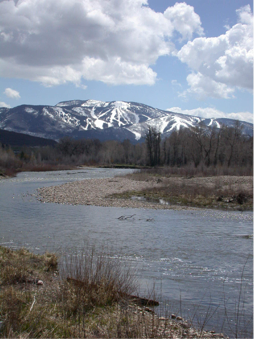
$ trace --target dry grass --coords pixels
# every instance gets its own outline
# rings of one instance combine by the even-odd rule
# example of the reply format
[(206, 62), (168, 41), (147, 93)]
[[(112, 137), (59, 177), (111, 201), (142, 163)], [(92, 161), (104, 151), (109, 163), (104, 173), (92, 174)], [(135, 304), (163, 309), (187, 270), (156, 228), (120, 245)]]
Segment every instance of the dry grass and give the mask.
[(218, 166), (214, 167), (212, 166), (208, 167), (203, 165), (196, 167), (193, 165), (187, 165), (189, 166), (177, 167), (171, 167), (167, 166), (150, 168), (151, 169), (143, 169), (142, 172), (143, 173), (149, 174), (154, 176), (155, 175), (166, 177), (174, 176), (183, 177), (187, 177), (194, 176), (198, 177), (233, 176), (253, 176), (253, 169), (251, 166), (239, 167)]
[[(209, 333), (197, 331), (184, 321), (177, 321), (156, 316), (154, 312), (145, 306), (140, 307), (131, 301), (130, 295), (135, 289), (135, 277), (130, 270), (123, 270), (118, 260), (112, 260), (103, 254), (95, 255), (94, 249), (63, 258), (60, 276), (57, 270), (57, 257), (53, 254), (35, 255), (24, 249), (15, 251), (4, 247), (0, 247), (0, 337), (9, 338), (126, 338), (196, 338), (204, 335), (208, 338), (215, 337), (214, 333)], [(43, 279), (43, 285), (39, 284), (38, 279)], [(216, 337), (222, 338), (223, 334)]]
[(61, 269), (62, 291), (60, 292), (64, 294), (65, 305), (64, 303), (63, 308), (67, 307), (66, 311), (69, 313), (70, 309), (72, 314), (85, 313), (91, 310), (95, 307), (100, 307), (111, 306), (130, 295), (136, 290), (135, 279), (132, 270), (128, 269), (122, 269), (122, 265), (118, 259), (113, 259), (102, 253), (102, 250), (99, 254), (95, 255), (95, 249), (94, 248), (67, 256), (64, 257)]
[(42, 293), (38, 289), (37, 283), (41, 278), (45, 282), (51, 282), (53, 273), (57, 268), (57, 255), (46, 253), (40, 256), (32, 254), (27, 250), (23, 248), (16, 251), (4, 247), (0, 247), (0, 306), (0, 319), (3, 323), (1, 330), (1, 335), (5, 337), (14, 337), (18, 334), (23, 333), (24, 329), (30, 324), (30, 307), (36, 295)]
[(27, 281), (38, 279), (38, 277), (42, 275), (45, 276), (50, 272), (57, 269), (57, 256), (54, 254), (46, 253), (41, 256), (35, 255), (31, 253), (27, 250), (23, 248), (16, 251), (4, 247), (0, 247), (1, 251), (0, 252), (0, 266), (1, 270), (0, 277), (0, 281), (1, 285), (11, 285), (29, 282)]
[(127, 177), (134, 180), (159, 183), (159, 185), (151, 185), (151, 187), (138, 192), (133, 191), (114, 195), (116, 197), (129, 198), (134, 195), (143, 197), (149, 201), (158, 201), (162, 199), (170, 204), (186, 206), (211, 208), (224, 209), (247, 210), (253, 210), (253, 176), (247, 176), (185, 176), (173, 175), (160, 171), (154, 170), (156, 171), (144, 171), (127, 175)]

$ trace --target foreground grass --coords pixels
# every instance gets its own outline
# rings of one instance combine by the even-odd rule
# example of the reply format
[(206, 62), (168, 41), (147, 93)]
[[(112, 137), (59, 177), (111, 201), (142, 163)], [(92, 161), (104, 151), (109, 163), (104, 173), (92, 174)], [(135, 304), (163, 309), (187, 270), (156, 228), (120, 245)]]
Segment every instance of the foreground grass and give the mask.
[[(253, 210), (253, 177), (249, 176), (212, 176), (208, 177), (204, 176), (185, 176), (174, 174), (172, 175), (165, 172), (147, 171), (144, 170), (138, 173), (129, 174), (126, 176), (134, 180), (151, 182), (151, 187), (140, 191), (129, 191), (119, 194), (114, 194), (113, 197), (118, 198), (130, 199), (134, 196), (139, 197), (152, 202), (160, 202), (161, 198), (166, 203), (174, 205), (187, 206), (193, 207), (238, 210)], [(153, 185), (154, 182), (158, 185)]]
[(156, 316), (154, 312), (144, 304), (140, 306), (136, 305), (138, 299), (130, 296), (134, 289), (134, 276), (127, 270), (122, 271), (118, 262), (107, 259), (104, 255), (95, 256), (93, 251), (80, 253), (63, 259), (60, 276), (57, 267), (58, 263), (56, 255), (47, 253), (43, 255), (35, 255), (24, 249), (14, 251), (8, 248), (0, 247), (0, 337), (13, 338), (86, 338), (178, 338), (189, 337), (223, 338), (223, 336), (208, 332), (195, 330), (182, 320), (176, 321)]

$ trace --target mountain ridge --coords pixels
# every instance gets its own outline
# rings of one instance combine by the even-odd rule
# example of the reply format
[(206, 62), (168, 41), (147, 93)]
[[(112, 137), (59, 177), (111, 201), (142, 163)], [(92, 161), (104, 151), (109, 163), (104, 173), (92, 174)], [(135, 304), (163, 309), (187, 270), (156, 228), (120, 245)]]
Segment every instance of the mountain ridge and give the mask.
[[(57, 140), (65, 136), (69, 136), (76, 139), (85, 138), (97, 138), (102, 141), (109, 140), (115, 140), (122, 141), (129, 138), (132, 142), (141, 142), (149, 127), (152, 127), (161, 133), (162, 138), (169, 136), (172, 132), (185, 128), (192, 128), (197, 126), (201, 123), (209, 128), (214, 126), (219, 129), (223, 124), (229, 127), (234, 126), (236, 120), (224, 118), (215, 119), (213, 118), (206, 119), (194, 116), (162, 110), (141, 103), (121, 101), (113, 101), (107, 102), (89, 99), (91, 100), (79, 100), (61, 101), (54, 106), (46, 105), (22, 105), (11, 108), (0, 107), (0, 128), (6, 130), (44, 138)], [(253, 124), (241, 121), (244, 134), (253, 135)]]

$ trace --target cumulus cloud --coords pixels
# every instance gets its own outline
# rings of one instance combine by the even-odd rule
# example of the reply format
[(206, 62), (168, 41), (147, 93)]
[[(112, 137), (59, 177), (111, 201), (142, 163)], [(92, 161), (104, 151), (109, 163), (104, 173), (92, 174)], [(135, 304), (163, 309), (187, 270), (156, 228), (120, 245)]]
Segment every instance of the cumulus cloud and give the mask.
[(230, 97), (236, 88), (242, 88), (251, 90), (253, 86), (253, 17), (251, 11), (250, 4), (237, 10), (238, 18), (238, 23), (232, 27), (228, 29), (226, 33), (217, 37), (208, 38), (204, 37), (197, 38), (183, 46), (180, 51), (176, 54), (180, 60), (188, 65), (192, 70), (192, 74), (188, 76), (187, 81), (190, 87), (188, 91), (202, 98), (206, 96), (226, 98)]
[(230, 87), (229, 87), (225, 84), (218, 82), (198, 72), (199, 73), (192, 73), (187, 76), (187, 82), (190, 88), (182, 93), (179, 94), (179, 96), (186, 97), (188, 93), (194, 93), (199, 100), (201, 100), (205, 99), (208, 95), (213, 97), (216, 98), (220, 98), (227, 99), (234, 96), (233, 95), (234, 89)]
[(173, 86), (178, 87), (176, 86), (181, 87), (183, 86), (175, 79), (171, 80), (172, 87)]
[(172, 40), (176, 31), (182, 39), (190, 39), (195, 34), (201, 35), (203, 32), (199, 16), (195, 13), (193, 8), (185, 3), (177, 3), (162, 13), (156, 12), (149, 8), (147, 0), (26, 0), (19, 1), (9, 0), (1, 0), (0, 5), (0, 74), (5, 77), (16, 77), (39, 81), (48, 86), (58, 85), (67, 82), (73, 82), (78, 86), (82, 84), (82, 79), (89, 79), (101, 81), (111, 84), (155, 84), (157, 74), (150, 68), (160, 56), (168, 55), (176, 50)]
[(245, 121), (248, 122), (253, 123), (253, 114), (250, 112), (236, 112), (226, 113), (222, 111), (210, 107), (204, 108), (197, 108), (189, 110), (184, 110), (179, 107), (172, 107), (166, 110), (173, 112), (196, 116), (206, 119), (215, 118), (222, 118), (233, 119), (241, 121)]
[(176, 4), (172, 7), (168, 7), (164, 13), (165, 17), (169, 19), (172, 23), (176, 31), (177, 31), (181, 34), (183, 39), (191, 39), (193, 35), (194, 32), (196, 32), (200, 35), (204, 35), (203, 29), (201, 26), (201, 22), (200, 18), (195, 12), (193, 7), (191, 6), (187, 6), (186, 3), (174, 3)]
[(4, 102), (0, 102), (0, 107), (10, 108), (11, 106), (7, 104)]
[(10, 98), (15, 99), (20, 99), (20, 96), (19, 92), (10, 88), (6, 88), (4, 92), (5, 95)]

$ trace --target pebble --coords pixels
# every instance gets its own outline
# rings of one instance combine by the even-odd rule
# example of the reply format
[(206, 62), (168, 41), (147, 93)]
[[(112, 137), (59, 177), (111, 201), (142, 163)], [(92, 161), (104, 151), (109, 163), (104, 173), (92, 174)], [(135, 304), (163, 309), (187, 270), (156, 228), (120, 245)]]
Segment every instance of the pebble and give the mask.
[(187, 323), (183, 323), (182, 322), (181, 327), (186, 329), (192, 327)]

